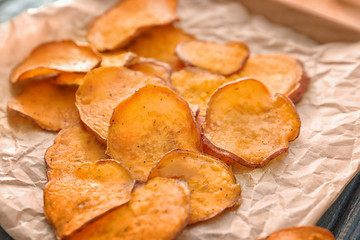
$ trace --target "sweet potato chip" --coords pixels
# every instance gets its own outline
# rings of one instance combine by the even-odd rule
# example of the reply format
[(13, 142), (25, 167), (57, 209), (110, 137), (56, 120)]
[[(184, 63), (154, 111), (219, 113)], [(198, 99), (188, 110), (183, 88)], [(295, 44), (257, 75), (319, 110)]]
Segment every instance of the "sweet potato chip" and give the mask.
[(13, 72), (11, 77), (13, 77), (15, 78), (11, 78), (12, 83), (21, 82), (22, 80), (35, 79), (40, 79), (40, 80), (48, 78), (48, 79), (59, 76), (59, 75), (61, 72), (60, 71), (42, 67), (35, 67), (35, 68), (27, 70), (23, 73), (17, 78), (14, 77), (16, 77), (15, 74), (14, 76), (16, 68)]
[(136, 58), (137, 56), (135, 53), (123, 51), (115, 51), (117, 52), (112, 52), (102, 53), (102, 59), (101, 66), (104, 67), (120, 67), (127, 66), (133, 62)]
[(192, 106), (198, 106), (200, 111), (200, 116), (205, 115), (208, 101), (216, 89), (225, 83), (225, 78), (221, 75), (211, 73), (207, 71), (196, 68), (190, 68), (188, 67), (172, 74), (171, 79), (171, 83), (175, 88), (188, 102)]
[(100, 159), (104, 159), (108, 158), (105, 152), (105, 146), (98, 141), (92, 133), (86, 131), (80, 123), (63, 129), (58, 134), (55, 139), (54, 145), (48, 148), (45, 155), (45, 160), (48, 167), (47, 175), (49, 180), (56, 178), (60, 178), (71, 173), (80, 165), (84, 163), (91, 163)]
[(243, 79), (224, 85), (217, 90), (210, 99), (203, 129), (203, 142), (214, 152), (229, 158), (247, 167), (262, 167), (272, 159), (288, 150), (289, 142), (297, 138), (300, 128), (300, 120), (292, 103), (288, 98), (280, 94), (273, 97), (264, 85), (259, 81), (251, 79)]
[(139, 88), (149, 83), (161, 85), (164, 85), (164, 81), (157, 77), (153, 77), (137, 71), (133, 71), (123, 67), (119, 68), (115, 67), (101, 67), (91, 71), (84, 77), (84, 81), (76, 93), (76, 104), (80, 112), (81, 120), (85, 123), (88, 128), (96, 134), (99, 140), (105, 143), (107, 138), (110, 119), (114, 109), (120, 102), (128, 97)]
[(41, 80), (43, 81), (30, 82), (25, 85), (22, 93), (9, 101), (7, 108), (8, 108), (8, 112), (14, 112), (35, 122), (43, 129), (51, 131), (56, 131), (80, 121), (78, 109), (77, 111), (75, 104), (75, 91), (77, 90), (72, 87), (55, 85), (48, 80)]
[(135, 179), (142, 182), (146, 181), (151, 170), (156, 163), (168, 151), (178, 148), (190, 150), (201, 150), (200, 147), (201, 142), (199, 132), (187, 102), (169, 88), (149, 84), (141, 88), (129, 98), (121, 102), (115, 109), (112, 117), (108, 135), (107, 152), (111, 157), (121, 162), (122, 165), (128, 169)]
[(60, 85), (81, 85), (83, 81), (83, 79), (86, 74), (84, 73), (62, 73), (54, 79), (54, 83)]
[(170, 240), (175, 238), (180, 233), (187, 223), (190, 210), (189, 197), (189, 191), (185, 184), (174, 179), (162, 178), (158, 177), (151, 180), (145, 185), (138, 186), (133, 192), (130, 202), (125, 205), (113, 210), (100, 218), (83, 227), (69, 238), (69, 240), (104, 240), (111, 239), (134, 240)]
[(309, 84), (310, 79), (305, 72), (302, 65), (298, 60), (291, 56), (283, 54), (271, 54), (267, 55), (258, 55), (250, 57), (243, 69), (228, 78), (228, 81), (232, 81), (238, 79), (238, 78), (249, 77), (259, 80), (266, 86), (273, 95), (276, 93), (280, 93), (287, 96), (295, 103), (299, 102), (307, 88)]
[(179, 42), (195, 39), (194, 37), (186, 33), (181, 29), (175, 27), (171, 25), (167, 25), (154, 28), (144, 33), (135, 40), (127, 49), (143, 57), (149, 58), (153, 58), (160, 61), (170, 64), (173, 70), (178, 70), (184, 66), (180, 60), (175, 54), (175, 49)]
[(140, 58), (137, 62), (130, 66), (129, 67), (130, 69), (138, 71), (141, 71), (149, 75), (150, 75), (162, 78), (167, 84), (170, 84), (170, 79), (172, 70), (169, 64), (152, 59), (142, 58)]
[(174, 150), (165, 155), (152, 171), (151, 170), (150, 179), (157, 176), (171, 178), (175, 178), (187, 182), (191, 193), (190, 198), (190, 216), (189, 223), (191, 224), (211, 218), (219, 214), (225, 209), (233, 206), (238, 200), (240, 196), (241, 190), (240, 186), (236, 184), (235, 178), (229, 167), (224, 163), (210, 156), (201, 153), (182, 150)]
[(94, 20), (87, 34), (87, 38), (91, 45), (100, 51), (111, 50), (117, 49), (124, 46), (142, 32), (147, 29), (154, 26), (169, 24), (177, 19), (176, 9), (177, 1), (175, 0), (125, 0), (120, 2), (114, 7), (98, 18)]
[(249, 50), (246, 44), (241, 42), (231, 42), (224, 44), (217, 43), (213, 42), (207, 42), (196, 40), (186, 41), (179, 44), (176, 48), (176, 53), (179, 58), (184, 62), (190, 65), (196, 66), (213, 72), (225, 75), (229, 75), (236, 72), (243, 67), (245, 63), (249, 56)]
[(314, 226), (305, 226), (301, 227), (295, 227), (283, 229), (275, 232), (266, 238), (262, 239), (258, 239), (261, 240), (335, 240), (335, 238), (331, 232), (329, 230), (322, 228)]
[(86, 46), (79, 46), (70, 40), (65, 40), (58, 42), (51, 42), (43, 44), (34, 49), (26, 59), (16, 67), (11, 76), (11, 82), (13, 83), (32, 78), (51, 75), (52, 76), (64, 72), (87, 72), (98, 65), (102, 58), (90, 48)]
[(128, 171), (123, 168), (120, 164), (112, 160), (101, 160), (94, 163), (85, 163), (77, 167), (74, 172), (61, 178), (55, 179), (47, 183), (44, 190), (44, 211), (46, 216), (50, 223), (54, 226), (56, 234), (60, 239), (69, 235), (86, 223), (90, 221), (94, 218), (112, 209), (128, 202), (131, 197), (131, 192), (135, 183)]

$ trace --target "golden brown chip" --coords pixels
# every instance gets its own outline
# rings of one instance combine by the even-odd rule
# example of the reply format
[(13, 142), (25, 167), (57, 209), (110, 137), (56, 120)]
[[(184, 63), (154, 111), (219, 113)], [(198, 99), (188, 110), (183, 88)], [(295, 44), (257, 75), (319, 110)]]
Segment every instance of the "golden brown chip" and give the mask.
[[(22, 80), (33, 79), (43, 79), (57, 77), (60, 73), (60, 71), (42, 67), (34, 67), (36, 68), (27, 69), (20, 75), (16, 78), (14, 78), (17, 76), (15, 76), (16, 72), (14, 71), (18, 71), (18, 72), (22, 69), (18, 70), (17, 69), (17, 68), (14, 70), (11, 77), (15, 77), (11, 78), (12, 83), (21, 82)], [(19, 65), (18, 68), (23, 67)]]
[(81, 85), (83, 81), (83, 79), (86, 74), (84, 73), (62, 73), (54, 79), (54, 83), (60, 85)]
[(22, 116), (32, 120), (45, 130), (56, 131), (80, 121), (78, 110), (75, 105), (75, 88), (67, 86), (60, 86), (53, 84), (48, 80), (41, 80), (43, 81), (30, 82), (25, 86), (22, 93), (11, 100), (9, 102), (7, 107), (9, 112), (14, 112)]
[(170, 64), (173, 70), (178, 70), (184, 66), (180, 60), (175, 54), (175, 49), (179, 42), (195, 39), (194, 37), (186, 33), (181, 29), (175, 27), (171, 25), (167, 25), (154, 28), (144, 33), (135, 40), (127, 49), (143, 57), (149, 58), (153, 58), (160, 61)]
[(150, 75), (162, 78), (167, 84), (170, 84), (171, 72), (171, 68), (169, 64), (152, 59), (142, 58), (140, 58), (137, 62), (130, 66), (129, 67), (130, 69), (138, 71), (141, 71), (149, 75)]
[(65, 72), (87, 72), (98, 65), (102, 58), (90, 48), (86, 46), (77, 46), (71, 39), (58, 42), (51, 42), (43, 44), (34, 49), (26, 59), (21, 64), (16, 67), (11, 76), (11, 82), (13, 83), (32, 78), (44, 76), (55, 75)]
[(120, 2), (114, 7), (98, 18), (94, 20), (87, 34), (87, 38), (91, 45), (100, 51), (111, 50), (117, 49), (124, 46), (142, 32), (147, 29), (154, 26), (169, 24), (177, 19), (176, 8), (177, 0), (125, 0)]
[(130, 200), (133, 187), (135, 182), (132, 178), (128, 171), (123, 168), (120, 164), (112, 160), (101, 160), (94, 163), (85, 163), (77, 167), (72, 174), (51, 181), (46, 184), (44, 191), (44, 211), (46, 216), (50, 223), (54, 226), (57, 237), (62, 238), (69, 235), (79, 228), (93, 219), (110, 210), (126, 203)]
[(293, 227), (280, 230), (273, 233), (269, 236), (268, 237), (263, 239), (258, 239), (261, 240), (314, 240), (335, 240), (335, 238), (332, 233), (328, 230), (323, 228), (312, 226), (305, 226), (301, 227)]
[(189, 191), (185, 184), (174, 179), (162, 178), (158, 177), (151, 180), (145, 185), (139, 186), (133, 191), (131, 199), (129, 203), (116, 209), (87, 225), (82, 228), (68, 239), (75, 240), (104, 240), (111, 239), (134, 240), (170, 240), (175, 238), (180, 233), (187, 223), (190, 210), (189, 197)]
[(246, 44), (241, 42), (231, 42), (224, 44), (217, 43), (213, 42), (206, 42), (197, 40), (193, 40), (180, 43), (176, 48), (176, 53), (179, 58), (184, 62), (190, 65), (196, 66), (213, 72), (225, 75), (229, 75), (236, 72), (243, 67), (249, 55), (249, 50)]
[(120, 67), (127, 66), (133, 62), (137, 57), (137, 56), (135, 53), (123, 51), (115, 51), (117, 52), (112, 52), (102, 53), (102, 59), (101, 66), (104, 67)]
[(236, 184), (235, 178), (230, 168), (224, 163), (210, 156), (197, 152), (182, 150), (174, 150), (165, 155), (152, 171), (151, 170), (150, 179), (157, 176), (178, 179), (187, 182), (191, 193), (190, 198), (190, 216), (189, 223), (191, 224), (211, 218), (219, 214), (225, 209), (231, 207), (238, 202), (241, 192), (240, 186)]
[(229, 158), (247, 167), (261, 167), (274, 158), (287, 150), (289, 146), (289, 142), (297, 138), (300, 128), (300, 120), (292, 103), (288, 98), (280, 94), (273, 97), (267, 89), (261, 82), (251, 79), (243, 79), (224, 85), (217, 90), (210, 99), (203, 129), (203, 142), (211, 150), (219, 154)]
[(192, 106), (198, 106), (201, 116), (205, 115), (208, 101), (216, 89), (225, 83), (225, 78), (221, 75), (211, 73), (207, 71), (196, 68), (190, 68), (188, 67), (172, 74), (171, 79), (171, 83), (175, 88), (188, 102)]
[(160, 78), (147, 75), (138, 71), (130, 70), (124, 67), (119, 68), (115, 67), (101, 67), (91, 71), (84, 77), (84, 81), (76, 93), (76, 104), (79, 110), (81, 119), (87, 126), (92, 131), (96, 134), (99, 140), (105, 143), (107, 138), (110, 119), (114, 109), (120, 102), (128, 97), (139, 88), (149, 83), (161, 85), (164, 85), (164, 81)]
[(287, 96), (295, 103), (299, 102), (307, 88), (309, 84), (310, 79), (305, 72), (302, 65), (298, 60), (291, 56), (283, 54), (271, 54), (267, 55), (258, 55), (250, 57), (243, 69), (233, 75), (229, 76), (228, 81), (232, 81), (238, 79), (238, 78), (249, 77), (259, 80), (266, 86), (273, 95), (280, 93)]
[(188, 104), (178, 95), (167, 87), (157, 86), (149, 84), (141, 88), (129, 98), (123, 101), (117, 106), (111, 119), (111, 124), (109, 130), (107, 149), (107, 153), (113, 158), (119, 161), (125, 167), (126, 167), (136, 180), (144, 182), (146, 181), (151, 170), (156, 163), (166, 153), (171, 150), (179, 148), (190, 150), (200, 150), (200, 137), (199, 132)]
[(45, 155), (45, 160), (48, 167), (47, 175), (49, 180), (56, 178), (60, 178), (73, 172), (80, 164), (94, 162), (100, 159), (108, 158), (105, 152), (105, 146), (99, 142), (92, 133), (86, 131), (80, 123), (63, 129), (58, 134), (55, 139), (54, 145), (48, 148)]

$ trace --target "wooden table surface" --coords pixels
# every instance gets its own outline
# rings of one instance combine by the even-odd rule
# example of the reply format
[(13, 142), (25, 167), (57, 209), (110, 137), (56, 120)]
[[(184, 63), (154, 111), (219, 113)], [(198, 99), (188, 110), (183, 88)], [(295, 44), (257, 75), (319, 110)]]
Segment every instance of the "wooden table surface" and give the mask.
[(311, 37), (321, 43), (336, 41), (360, 41), (360, 0), (238, 0), (243, 4), (252, 12), (263, 15), (274, 22), (288, 26)]

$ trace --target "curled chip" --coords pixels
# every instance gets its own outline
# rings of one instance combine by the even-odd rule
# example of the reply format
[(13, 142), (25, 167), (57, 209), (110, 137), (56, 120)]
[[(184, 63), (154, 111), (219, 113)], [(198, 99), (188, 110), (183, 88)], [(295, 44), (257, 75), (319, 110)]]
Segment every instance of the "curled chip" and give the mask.
[(29, 82), (24, 88), (22, 93), (11, 100), (9, 102), (7, 107), (9, 112), (14, 112), (35, 122), (43, 129), (51, 131), (56, 131), (80, 121), (78, 109), (77, 111), (75, 104), (75, 93), (76, 89), (68, 86), (60, 86), (53, 84), (48, 80), (43, 80), (41, 81)]
[(213, 42), (206, 42), (197, 40), (193, 40), (180, 43), (176, 48), (176, 53), (179, 58), (184, 62), (191, 65), (195, 66), (217, 73), (224, 75), (228, 75), (232, 74), (241, 69), (244, 65), (249, 56), (249, 50), (246, 44), (241, 42), (231, 42), (224, 44), (217, 43)]
[(86, 74), (84, 73), (62, 73), (54, 79), (54, 83), (60, 85), (81, 85), (83, 81), (83, 79)]
[(111, 50), (117, 49), (124, 46), (139, 34), (145, 30), (153, 26), (169, 24), (177, 19), (176, 9), (177, 1), (175, 0), (125, 0), (120, 2), (114, 7), (98, 18), (94, 20), (87, 34), (87, 38), (91, 45), (100, 51)]
[(102, 53), (102, 59), (101, 66), (104, 67), (120, 67), (127, 66), (133, 62), (135, 59), (136, 61), (137, 56), (135, 53), (123, 51), (115, 51), (117, 52), (112, 52)]
[(210, 156), (205, 155), (201, 153), (182, 150), (175, 150), (165, 155), (152, 171), (150, 175), (150, 179), (157, 176), (178, 179), (187, 182), (191, 193), (190, 198), (190, 216), (189, 223), (191, 224), (211, 218), (219, 214), (225, 209), (231, 207), (236, 203), (237, 203), (241, 193), (241, 188), (236, 183), (235, 177), (229, 167), (224, 163)]
[(73, 173), (58, 179), (55, 179), (47, 183), (44, 190), (44, 211), (47, 218), (54, 227), (57, 237), (61, 239), (69, 235), (86, 223), (114, 208), (124, 204), (130, 200), (133, 187), (135, 182), (127, 171), (118, 163), (112, 160), (100, 160), (94, 163), (85, 163), (77, 167)]
[(247, 167), (262, 167), (272, 159), (288, 150), (289, 142), (297, 138), (300, 128), (300, 120), (292, 103), (288, 98), (280, 94), (273, 97), (267, 89), (261, 82), (251, 79), (243, 79), (222, 86), (213, 94), (210, 100), (203, 129), (203, 141), (207, 148), (209, 154), (222, 155), (223, 160), (231, 159)]
[(100, 159), (108, 158), (105, 152), (105, 146), (99, 142), (92, 133), (86, 131), (80, 123), (63, 129), (58, 134), (55, 139), (54, 145), (48, 148), (45, 155), (45, 160), (48, 167), (47, 175), (49, 180), (56, 178), (60, 178), (73, 172), (80, 164), (94, 162)]
[(283, 54), (271, 54), (269, 55), (258, 55), (250, 57), (243, 69), (229, 77), (227, 81), (232, 81), (238, 79), (238, 78), (249, 77), (259, 80), (266, 86), (273, 95), (280, 93), (287, 96), (295, 103), (299, 102), (307, 88), (309, 84), (310, 79), (305, 72), (302, 65), (298, 60), (291, 56)]
[(164, 154), (171, 150), (179, 148), (190, 150), (201, 150), (201, 142), (199, 132), (188, 104), (178, 95), (167, 87), (157, 86), (149, 84), (140, 89), (130, 97), (123, 101), (115, 108), (110, 124), (107, 146), (107, 153), (113, 158), (119, 161), (122, 165), (128, 169), (135, 179), (142, 182), (146, 181), (151, 170)]
[(130, 66), (129, 67), (130, 69), (138, 71), (141, 71), (149, 75), (150, 75), (162, 78), (167, 84), (170, 84), (170, 79), (172, 70), (169, 64), (152, 59), (144, 58), (140, 58), (137, 62)]
[(184, 66), (180, 60), (175, 54), (175, 48), (180, 42), (194, 39), (194, 37), (186, 33), (181, 29), (175, 27), (171, 25), (156, 27), (144, 33), (140, 36), (132, 43), (127, 47), (129, 51), (132, 51), (140, 56), (148, 58), (152, 58), (170, 64), (173, 70), (178, 70)]
[(96, 134), (99, 140), (105, 143), (107, 138), (110, 119), (114, 109), (120, 102), (128, 97), (132, 94), (139, 88), (149, 83), (155, 84), (164, 85), (164, 81), (157, 77), (150, 76), (138, 71), (130, 70), (124, 67), (101, 67), (91, 71), (84, 77), (84, 81), (76, 93), (76, 105), (79, 110), (81, 119), (88, 128)]
[(188, 67), (172, 74), (171, 79), (171, 83), (180, 94), (188, 101), (191, 106), (198, 106), (200, 111), (200, 116), (205, 115), (208, 101), (216, 89), (225, 83), (225, 78), (221, 75), (211, 73), (207, 71), (196, 68), (190, 68)]
[(77, 46), (71, 39), (58, 42), (51, 42), (43, 44), (34, 49), (26, 59), (21, 64), (16, 67), (11, 76), (11, 82), (13, 83), (32, 78), (58, 75), (59, 73), (68, 72), (87, 72), (98, 65), (102, 58), (90, 48), (86, 46)]
[(335, 238), (331, 232), (329, 230), (322, 228), (314, 226), (304, 226), (302, 227), (293, 227), (280, 230), (273, 233), (269, 236), (267, 238), (261, 239), (257, 239), (260, 240), (335, 240)]
[(144, 185), (139, 186), (133, 191), (131, 199), (129, 203), (114, 210), (86, 225), (67, 239), (72, 240), (104, 240), (111, 239), (134, 240), (170, 240), (175, 238), (180, 233), (187, 223), (190, 210), (189, 197), (189, 191), (185, 184), (174, 179), (162, 178), (158, 177), (151, 180)]

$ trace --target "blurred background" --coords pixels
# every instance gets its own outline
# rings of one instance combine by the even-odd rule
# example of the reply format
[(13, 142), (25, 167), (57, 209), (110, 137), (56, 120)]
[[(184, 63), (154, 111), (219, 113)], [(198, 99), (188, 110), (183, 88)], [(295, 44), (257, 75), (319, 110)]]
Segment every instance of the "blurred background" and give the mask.
[(17, 15), (26, 9), (30, 8), (34, 8), (56, 1), (54, 0), (0, 0), (0, 23), (8, 20)]
[(252, 12), (263, 15), (272, 21), (278, 23), (288, 26), (311, 37), (321, 43), (336, 41), (356, 41), (360, 40), (360, 0), (238, 0)]

